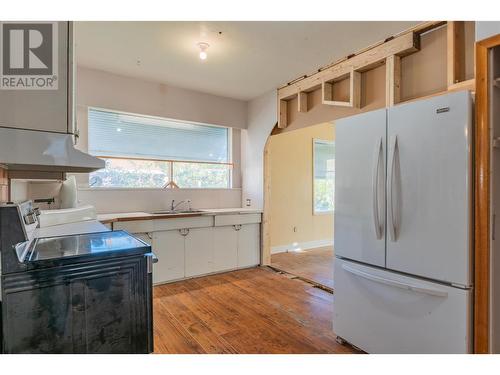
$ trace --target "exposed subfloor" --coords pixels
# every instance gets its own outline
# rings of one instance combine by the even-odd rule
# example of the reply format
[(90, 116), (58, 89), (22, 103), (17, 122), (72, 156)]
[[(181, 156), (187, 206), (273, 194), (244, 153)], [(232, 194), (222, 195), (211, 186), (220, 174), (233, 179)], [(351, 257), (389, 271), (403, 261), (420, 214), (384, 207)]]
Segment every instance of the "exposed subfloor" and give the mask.
[(272, 254), (271, 259), (271, 266), (280, 270), (327, 287), (333, 290), (333, 270), (334, 252), (331, 246), (301, 251), (294, 251), (283, 253)]
[(332, 330), (333, 304), (333, 295), (310, 284), (273, 271), (265, 266), (208, 276), (163, 285), (154, 287), (154, 319), (155, 353), (357, 353), (351, 346), (338, 344)]

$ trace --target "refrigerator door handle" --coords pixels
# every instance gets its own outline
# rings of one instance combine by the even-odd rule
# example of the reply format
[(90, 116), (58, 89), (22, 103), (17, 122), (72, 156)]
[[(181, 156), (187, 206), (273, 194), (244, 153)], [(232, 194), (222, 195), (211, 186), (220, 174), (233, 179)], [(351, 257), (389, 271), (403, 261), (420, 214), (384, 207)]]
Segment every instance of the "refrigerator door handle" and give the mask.
[[(396, 154), (398, 146), (397, 134), (391, 137), (389, 151), (390, 149), (390, 158), (388, 162), (388, 178), (387, 199), (388, 221), (388, 227), (391, 241), (396, 243), (397, 239), (397, 229), (399, 225), (399, 207), (394, 204), (394, 174)], [(396, 209), (396, 215), (394, 210)]]
[(438, 289), (419, 286), (410, 283), (406, 283), (401, 281), (394, 280), (371, 274), (367, 272), (350, 267), (343, 263), (342, 267), (344, 270), (352, 274), (363, 278), (372, 281), (386, 285), (393, 286), (399, 288), (433, 296), (446, 298), (448, 296), (448, 292)]
[(372, 178), (372, 194), (373, 216), (373, 220), (375, 229), (376, 239), (381, 240), (383, 232), (383, 228), (380, 223), (379, 204), (379, 185), (380, 167), (380, 163), (381, 155), (383, 151), (382, 138), (377, 141), (374, 153), (373, 175)]

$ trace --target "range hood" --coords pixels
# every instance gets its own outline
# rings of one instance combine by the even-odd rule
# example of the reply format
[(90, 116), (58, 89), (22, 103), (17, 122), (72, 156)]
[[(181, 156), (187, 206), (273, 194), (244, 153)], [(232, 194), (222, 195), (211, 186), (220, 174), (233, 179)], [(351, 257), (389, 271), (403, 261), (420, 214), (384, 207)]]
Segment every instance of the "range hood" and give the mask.
[(71, 134), (55, 133), (41, 131), (6, 128), (0, 127), (0, 164), (5, 165), (8, 169), (17, 170), (71, 172), (81, 173), (94, 171), (105, 167), (105, 162), (102, 160), (75, 149), (73, 145), (73, 139)]

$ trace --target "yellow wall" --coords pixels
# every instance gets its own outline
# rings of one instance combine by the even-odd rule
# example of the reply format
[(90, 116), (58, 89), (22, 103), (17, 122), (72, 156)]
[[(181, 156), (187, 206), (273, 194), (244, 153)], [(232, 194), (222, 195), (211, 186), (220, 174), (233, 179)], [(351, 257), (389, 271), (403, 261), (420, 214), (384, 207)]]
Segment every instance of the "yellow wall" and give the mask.
[(313, 215), (313, 139), (334, 140), (334, 126), (330, 123), (324, 123), (272, 136), (271, 135), (268, 146), (270, 185), (270, 233), (271, 247), (281, 246), (290, 244), (320, 240), (333, 239), (333, 214)]

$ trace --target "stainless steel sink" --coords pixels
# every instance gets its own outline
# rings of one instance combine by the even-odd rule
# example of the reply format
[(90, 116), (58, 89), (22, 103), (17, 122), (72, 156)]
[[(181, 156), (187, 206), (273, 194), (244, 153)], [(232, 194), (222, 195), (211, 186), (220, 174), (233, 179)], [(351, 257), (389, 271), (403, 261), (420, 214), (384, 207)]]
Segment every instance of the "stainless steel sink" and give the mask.
[(160, 215), (171, 215), (190, 214), (199, 214), (205, 212), (202, 210), (159, 210), (161, 211), (157, 211), (151, 212), (151, 214)]

